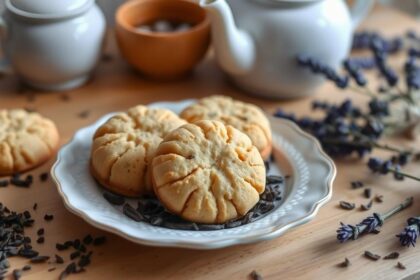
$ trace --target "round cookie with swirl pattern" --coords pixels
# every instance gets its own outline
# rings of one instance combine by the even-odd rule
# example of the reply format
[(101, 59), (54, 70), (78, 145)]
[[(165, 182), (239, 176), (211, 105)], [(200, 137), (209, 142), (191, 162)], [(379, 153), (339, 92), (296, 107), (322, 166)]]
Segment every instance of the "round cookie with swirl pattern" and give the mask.
[(40, 165), (52, 157), (55, 153), (59, 144), (59, 134), (55, 124), (50, 120), (35, 112), (31, 112), (21, 109), (12, 109), (10, 110), (0, 110), (0, 175), (10, 175), (16, 173), (23, 172), (34, 168)]
[(153, 160), (152, 167), (153, 184), (155, 193), (165, 208), (189, 221), (201, 223), (214, 224), (223, 223), (243, 216), (254, 207), (265, 189), (266, 177), (266, 172), (263, 160), (258, 150), (247, 135), (229, 125), (225, 125), (221, 122), (205, 120), (182, 126), (167, 135), (157, 149), (156, 156)]
[(201, 99), (195, 104), (193, 104), (182, 111), (180, 115), (181, 117), (191, 123), (193, 123), (199, 120), (217, 120), (227, 125), (230, 125), (238, 129), (247, 135), (248, 135), (252, 142), (257, 148), (264, 159), (267, 159), (270, 155), (272, 148), (272, 134), (269, 121), (263, 111), (255, 105), (238, 101), (226, 96), (213, 96)]
[(115, 193), (131, 197), (136, 197), (148, 194), (153, 194), (150, 165), (155, 153), (156, 149), (164, 137), (171, 131), (186, 123), (172, 112), (165, 109), (151, 109), (145, 106), (140, 105), (130, 109), (126, 112), (118, 114), (109, 119), (105, 124), (98, 128), (93, 138), (93, 143), (91, 151), (91, 162), (90, 166), (91, 172), (95, 179), (106, 188)]

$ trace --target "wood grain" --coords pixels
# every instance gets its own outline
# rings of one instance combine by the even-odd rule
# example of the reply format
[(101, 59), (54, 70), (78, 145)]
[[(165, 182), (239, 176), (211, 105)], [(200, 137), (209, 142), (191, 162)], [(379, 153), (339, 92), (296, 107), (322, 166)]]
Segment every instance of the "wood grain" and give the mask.
[[(420, 187), (418, 183), (408, 181), (397, 183), (391, 179), (383, 178), (378, 180), (369, 173), (362, 162), (352, 159), (337, 162), (338, 172), (332, 200), (322, 209), (313, 221), (290, 231), (280, 238), (260, 243), (211, 251), (202, 251), (147, 247), (134, 244), (114, 235), (105, 233), (109, 240), (105, 246), (95, 248), (91, 265), (85, 273), (71, 277), (74, 279), (248, 279), (250, 272), (256, 270), (267, 279), (398, 279), (420, 271), (418, 263), (420, 252), (418, 248), (400, 248), (395, 235), (403, 228), (407, 217), (420, 214)], [(70, 139), (76, 130), (91, 123), (107, 112), (125, 109), (133, 105), (165, 100), (181, 100), (187, 98), (198, 98), (214, 94), (224, 94), (259, 105), (268, 111), (278, 107), (301, 115), (307, 114), (310, 102), (315, 98), (333, 101), (352, 96), (359, 104), (364, 98), (349, 92), (340, 92), (328, 84), (317, 90), (313, 98), (280, 102), (259, 99), (246, 95), (231, 85), (220, 72), (210, 56), (196, 71), (181, 81), (169, 83), (161, 83), (144, 79), (128, 67), (119, 56), (112, 43), (107, 48), (113, 59), (109, 61), (102, 61), (93, 79), (88, 85), (68, 93), (70, 101), (64, 101), (61, 93), (36, 93), (34, 102), (29, 102), (33, 92), (19, 93), (17, 80), (13, 77), (4, 77), (0, 82), (0, 107), (5, 108), (23, 107), (34, 108), (57, 122), (63, 145)], [(0, 190), (0, 201), (11, 208), (20, 211), (31, 208), (35, 201), (39, 206), (35, 213), (36, 225), (27, 232), (35, 239), (37, 228), (45, 227), (46, 244), (33, 246), (43, 254), (54, 255), (56, 242), (82, 237), (87, 233), (104, 234), (66, 210), (53, 182), (40, 183), (38, 179), (30, 189), (6, 188)], [(351, 190), (349, 182), (356, 179), (367, 181), (374, 194), (383, 193), (385, 202), (373, 206), (374, 211), (383, 211), (407, 197), (413, 195), (416, 201), (411, 208), (389, 220), (379, 235), (370, 235), (353, 242), (338, 244), (335, 238), (335, 232), (340, 222), (355, 223), (364, 218), (369, 212), (340, 210), (337, 205), (340, 200), (354, 201), (359, 205), (366, 202), (361, 190)], [(363, 28), (379, 30), (388, 35), (404, 33), (408, 28), (420, 30), (418, 22), (390, 9), (378, 7)], [(33, 265), (32, 271), (24, 273), (24, 279), (49, 279), (57, 277), (64, 265), (58, 266), (55, 272), (46, 272), (51, 265)], [(362, 256), (365, 249), (383, 256), (395, 250), (401, 253), (399, 261), (406, 265), (406, 270), (397, 269), (395, 260), (370, 261)], [(36, 175), (49, 170), (53, 160), (32, 172)], [(27, 261), (20, 258), (11, 258), (13, 267), (22, 267)], [(348, 257), (353, 265), (347, 268), (339, 268), (337, 264)], [(42, 220), (45, 213), (54, 213), (55, 219), (49, 223)], [(80, 118), (79, 113), (86, 111), (90, 112), (87, 118)], [(410, 144), (397, 139), (399, 145)], [(412, 172), (419, 173), (418, 169), (412, 168)]]

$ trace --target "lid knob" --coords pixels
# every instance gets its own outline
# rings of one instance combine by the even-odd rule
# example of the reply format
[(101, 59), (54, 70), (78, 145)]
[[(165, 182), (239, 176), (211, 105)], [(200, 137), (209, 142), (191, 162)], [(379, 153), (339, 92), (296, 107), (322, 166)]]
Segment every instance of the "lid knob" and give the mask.
[(7, 2), (16, 9), (29, 13), (34, 14), (50, 15), (55, 14), (63, 14), (72, 12), (80, 9), (88, 3), (93, 0), (7, 0)]

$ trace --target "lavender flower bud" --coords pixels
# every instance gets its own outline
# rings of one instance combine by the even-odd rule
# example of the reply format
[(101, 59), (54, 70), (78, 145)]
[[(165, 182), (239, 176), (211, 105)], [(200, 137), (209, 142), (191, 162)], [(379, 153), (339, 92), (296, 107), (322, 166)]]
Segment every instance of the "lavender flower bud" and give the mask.
[(358, 228), (351, 225), (345, 224), (344, 224), (341, 222), (340, 221), (341, 227), (336, 231), (337, 233), (337, 238), (341, 244), (342, 243), (345, 242), (351, 239), (356, 240), (359, 233)]
[(419, 234), (419, 229), (417, 225), (415, 224), (405, 227), (404, 230), (399, 234), (395, 236), (398, 237), (400, 242), (402, 246), (410, 247), (410, 245), (414, 247), (415, 247), (416, 241)]
[(361, 222), (361, 223), (357, 225), (359, 227), (363, 225), (366, 227), (363, 231), (363, 233), (369, 233), (373, 232), (378, 228), (382, 226), (384, 222), (384, 221), (380, 214), (374, 213), (373, 216), (368, 217)]
[(416, 241), (419, 235), (420, 217), (412, 217), (407, 220), (407, 224), (408, 224), (400, 234), (396, 235), (396, 237), (398, 237), (400, 242), (402, 246), (410, 247), (410, 245), (414, 247), (415, 247)]

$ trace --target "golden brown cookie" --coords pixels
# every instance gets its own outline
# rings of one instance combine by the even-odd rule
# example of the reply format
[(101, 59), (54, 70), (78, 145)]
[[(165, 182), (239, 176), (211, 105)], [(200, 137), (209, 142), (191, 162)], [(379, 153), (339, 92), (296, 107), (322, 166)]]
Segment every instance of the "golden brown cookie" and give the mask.
[(272, 136), (269, 122), (267, 118), (260, 108), (252, 104), (237, 101), (225, 96), (211, 96), (200, 100), (196, 103), (186, 108), (179, 116), (191, 123), (193, 123), (199, 120), (217, 120), (234, 127), (240, 130), (249, 136), (252, 142), (258, 149), (264, 159), (268, 158), (271, 152), (272, 146)]
[(153, 193), (149, 164), (153, 158), (157, 147), (165, 136), (174, 129), (186, 123), (171, 111), (163, 109), (150, 109), (142, 105), (129, 109), (127, 113), (121, 113), (109, 119), (105, 124), (98, 128), (94, 136), (91, 154), (91, 173), (104, 187), (116, 193), (128, 196), (139, 196)]
[(152, 164), (153, 181), (155, 193), (163, 205), (170, 211), (190, 221), (202, 223), (222, 223), (245, 215), (259, 200), (259, 195), (264, 191), (266, 178), (264, 162), (260, 154), (247, 135), (232, 127), (217, 121), (204, 120), (191, 124), (186, 124), (167, 135), (159, 146)]
[(29, 170), (47, 161), (56, 152), (59, 142), (59, 135), (55, 124), (50, 120), (43, 117), (39, 114), (34, 112), (28, 112), (22, 109), (15, 109), (11, 110), (0, 110), (0, 175), (8, 175)]

